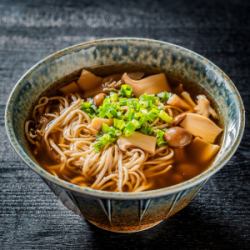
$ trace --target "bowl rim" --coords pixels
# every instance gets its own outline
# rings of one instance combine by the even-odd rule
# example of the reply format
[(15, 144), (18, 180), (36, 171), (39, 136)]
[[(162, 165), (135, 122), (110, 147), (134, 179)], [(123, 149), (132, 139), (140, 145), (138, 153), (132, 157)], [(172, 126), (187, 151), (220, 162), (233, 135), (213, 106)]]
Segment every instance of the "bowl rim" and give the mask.
[[(81, 195), (89, 196), (98, 198), (124, 200), (146, 199), (164, 196), (185, 190), (204, 182), (221, 169), (230, 159), (238, 148), (244, 133), (245, 121), (245, 111), (242, 99), (236, 87), (230, 78), (217, 66), (208, 59), (193, 51), (178, 45), (171, 43), (154, 39), (130, 37), (118, 37), (114, 38), (106, 38), (93, 40), (76, 44), (57, 51), (47, 56), (39, 61), (25, 72), (16, 83), (11, 92), (7, 101), (5, 112), (5, 126), (8, 138), (15, 151), (26, 164), (41, 177), (44, 178), (61, 187), (75, 192)], [(223, 76), (228, 86), (234, 91), (236, 99), (240, 108), (239, 112), (240, 120), (240, 125), (235, 140), (230, 149), (226, 151), (222, 157), (221, 163), (213, 166), (213, 168), (209, 168), (206, 170), (190, 179), (175, 185), (163, 188), (140, 192), (131, 193), (127, 192), (113, 192), (93, 189), (88, 187), (81, 187), (58, 178), (52, 175), (29, 157), (29, 155), (24, 152), (15, 135), (11, 117), (13, 117), (8, 115), (12, 109), (11, 100), (13, 99), (18, 87), (26, 77), (28, 75), (32, 72), (40, 65), (49, 61), (76, 50), (79, 48), (84, 49), (97, 44), (117, 42), (126, 42), (133, 41), (131, 42), (148, 43), (162, 45), (166, 46), (170, 48), (175, 48), (190, 55), (195, 56), (195, 60), (201, 61), (202, 60), (206, 60), (206, 64), (210, 66), (218, 73)]]

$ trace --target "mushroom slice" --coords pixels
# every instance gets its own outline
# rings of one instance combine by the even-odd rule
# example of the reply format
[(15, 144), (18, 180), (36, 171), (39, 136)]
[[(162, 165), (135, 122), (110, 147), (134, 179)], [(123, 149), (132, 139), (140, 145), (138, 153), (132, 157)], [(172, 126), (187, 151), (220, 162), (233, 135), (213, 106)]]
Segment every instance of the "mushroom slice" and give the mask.
[(76, 83), (77, 82), (72, 82), (60, 88), (59, 91), (60, 91), (64, 94), (66, 94), (78, 92), (80, 91), (80, 89)]
[(180, 127), (171, 127), (165, 132), (164, 136), (166, 140), (167, 141), (169, 146), (173, 147), (178, 148), (184, 147), (191, 143), (192, 139), (192, 136), (187, 130)]
[(126, 73), (124, 73), (122, 77), (122, 81), (127, 84), (131, 86), (136, 97), (138, 97), (143, 94), (145, 93), (148, 94), (156, 94), (165, 91), (170, 91), (170, 87), (168, 83), (167, 79), (164, 73), (157, 74), (153, 75), (143, 78), (140, 80), (134, 80)]
[(181, 94), (181, 95), (188, 104), (189, 104), (193, 109), (196, 105), (189, 93), (185, 91), (184, 90)]
[(195, 112), (206, 117), (209, 117), (211, 115), (213, 118), (218, 119), (218, 116), (215, 110), (211, 107), (210, 102), (205, 95), (198, 95), (197, 98), (197, 103), (198, 103), (194, 108)]
[(84, 69), (83, 69), (79, 78), (77, 82), (78, 86), (83, 90), (85, 91), (88, 90), (93, 89), (99, 86), (102, 82), (102, 78), (97, 76), (91, 72)]
[(127, 73), (130, 78), (134, 80), (139, 80), (143, 78), (144, 74), (143, 72), (129, 72), (131, 73)]
[(129, 147), (135, 147), (140, 148), (152, 154), (156, 153), (155, 152), (156, 144), (156, 137), (145, 135), (141, 133), (137, 132), (135, 132), (130, 136), (129, 137), (121, 136), (117, 141), (118, 146), (122, 151), (126, 151)]
[(185, 101), (177, 95), (176, 94), (172, 94), (174, 95), (171, 95), (167, 102), (167, 104), (178, 107), (179, 108), (185, 110), (192, 110), (192, 107)]
[(174, 119), (171, 125), (174, 126), (180, 125), (179, 124), (185, 117), (187, 112), (182, 112), (184, 113), (181, 113), (174, 117)]
[(209, 143), (213, 143), (218, 136), (223, 130), (214, 123), (213, 121), (206, 117), (198, 114), (192, 113), (186, 113), (185, 117), (180, 124), (180, 126), (184, 128), (193, 135), (196, 136), (200, 137), (204, 140)]
[(207, 143), (207, 142), (197, 137), (192, 141), (192, 142), (187, 148), (187, 150), (190, 155), (193, 154), (197, 155), (197, 157), (195, 157), (195, 160), (200, 163), (204, 163), (208, 162), (213, 159), (213, 158), (218, 152), (220, 148), (220, 146), (219, 145)]

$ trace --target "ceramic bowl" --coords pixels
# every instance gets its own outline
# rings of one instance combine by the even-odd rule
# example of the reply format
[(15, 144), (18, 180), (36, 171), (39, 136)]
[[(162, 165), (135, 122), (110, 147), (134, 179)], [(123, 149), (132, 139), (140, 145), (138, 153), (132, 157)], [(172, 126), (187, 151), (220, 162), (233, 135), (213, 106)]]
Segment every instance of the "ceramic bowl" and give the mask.
[[(24, 74), (13, 89), (7, 104), (5, 120), (7, 133), (10, 141), (15, 150), (31, 169), (41, 176), (62, 202), (67, 207), (86, 219), (91, 223), (101, 228), (116, 232), (133, 232), (143, 230), (151, 227), (170, 217), (185, 207), (194, 197), (207, 180), (225, 165), (236, 151), (242, 137), (244, 128), (244, 107), (240, 96), (236, 88), (227, 75), (210, 61), (194, 52), (176, 45), (156, 40), (131, 38), (117, 38), (97, 40), (79, 44), (62, 50), (51, 55), (39, 62)], [(224, 125), (224, 130), (221, 149), (213, 163), (208, 169), (192, 179), (176, 185), (160, 189), (136, 193), (124, 193), (100, 191), (78, 186), (57, 178), (48, 173), (37, 163), (29, 149), (24, 133), (24, 124), (34, 103), (40, 95), (54, 83), (66, 75), (78, 71), (83, 68), (104, 65), (118, 65), (137, 64), (159, 68), (167, 74), (176, 75), (184, 81), (190, 81), (195, 82), (202, 86), (214, 100), (219, 109)]]

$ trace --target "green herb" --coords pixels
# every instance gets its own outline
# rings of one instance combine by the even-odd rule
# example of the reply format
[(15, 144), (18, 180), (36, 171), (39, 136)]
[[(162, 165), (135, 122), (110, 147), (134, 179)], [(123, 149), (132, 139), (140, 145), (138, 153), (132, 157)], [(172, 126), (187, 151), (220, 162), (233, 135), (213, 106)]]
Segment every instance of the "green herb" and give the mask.
[(125, 120), (130, 121), (134, 118), (135, 114), (135, 110), (131, 108), (128, 108), (128, 109), (125, 114), (124, 117)]
[(118, 100), (118, 94), (116, 93), (111, 93), (110, 96), (110, 101), (113, 102), (117, 102)]
[(120, 113), (118, 113), (119, 105), (116, 103), (111, 103), (111, 101), (110, 97), (106, 97), (102, 105), (99, 107), (98, 112), (98, 116), (102, 118), (115, 118), (119, 117)]
[(164, 111), (164, 102), (170, 97), (170, 93), (166, 92), (162, 92), (156, 95), (150, 94), (143, 94), (138, 98), (134, 97), (132, 89), (129, 85), (123, 84), (118, 93), (110, 93), (109, 96), (106, 96), (101, 106), (97, 107), (94, 105), (92, 100), (83, 103), (82, 109), (92, 117), (95, 116), (103, 118), (108, 118), (113, 120), (113, 126), (109, 126), (104, 123), (96, 141), (93, 147), (98, 151), (102, 150), (104, 147), (113, 143), (122, 135), (127, 136), (131, 136), (135, 131), (139, 131), (144, 134), (156, 136), (158, 146), (166, 145), (166, 142), (164, 138), (164, 131), (159, 129), (155, 130), (152, 129), (152, 123), (159, 119), (167, 123), (172, 123), (173, 118)]
[(111, 144), (116, 141), (118, 137), (122, 134), (120, 130), (118, 130), (115, 128), (111, 126), (106, 125), (108, 124), (103, 123), (102, 126), (102, 135), (98, 137), (95, 143), (94, 142), (94, 147), (97, 152), (98, 152), (106, 146)]
[(158, 98), (153, 95), (145, 94), (144, 94), (140, 96), (139, 99), (139, 100), (142, 105), (143, 106), (147, 108), (151, 108), (158, 102)]
[(110, 128), (106, 123), (103, 123), (102, 126), (102, 132), (104, 133), (108, 133)]
[(81, 109), (85, 112), (92, 117), (93, 117), (96, 112), (97, 108), (96, 107), (93, 103), (89, 102), (83, 102), (81, 106)]
[(147, 117), (147, 121), (149, 122), (153, 122), (159, 115), (159, 111), (160, 113), (159, 109), (158, 109), (154, 107), (154, 108), (151, 109), (148, 113), (146, 117)]
[(124, 98), (120, 97), (119, 100), (119, 105), (122, 106), (126, 106), (128, 102), (128, 98)]
[(166, 92), (161, 92), (156, 95), (160, 98), (160, 101), (164, 102), (168, 101), (169, 97), (170, 99), (171, 93), (164, 91)]
[(120, 119), (114, 119), (113, 121), (114, 127), (120, 130), (124, 130), (123, 129), (125, 126), (125, 121), (124, 121)]
[(134, 133), (137, 128), (139, 128), (140, 124), (137, 120), (131, 120), (133, 121), (129, 121), (128, 124), (127, 122), (123, 131), (123, 133), (126, 137), (130, 136)]
[(98, 152), (106, 146), (107, 146), (113, 143), (113, 142), (117, 139), (113, 137), (109, 134), (103, 134), (102, 136), (98, 137), (95, 144), (94, 145), (95, 150)]
[(112, 137), (114, 138), (119, 136), (121, 135), (121, 131), (112, 126), (108, 126), (107, 124), (103, 123), (102, 126), (102, 132), (107, 134), (107, 133)]
[(159, 147), (167, 144), (166, 139), (165, 141), (164, 134), (165, 132), (163, 130), (159, 130), (159, 129), (155, 131), (157, 142), (157, 146), (159, 146)]
[(127, 97), (131, 97), (133, 92), (131, 86), (127, 85), (128, 84), (123, 84), (120, 89), (119, 94), (120, 96)]
[(153, 134), (153, 130), (152, 127), (147, 124), (143, 124), (140, 129), (140, 133), (141, 132), (144, 134), (148, 135), (152, 135)]
[(171, 123), (173, 120), (174, 119), (165, 112), (166, 111), (161, 110), (159, 113), (159, 117), (164, 121), (168, 123)]

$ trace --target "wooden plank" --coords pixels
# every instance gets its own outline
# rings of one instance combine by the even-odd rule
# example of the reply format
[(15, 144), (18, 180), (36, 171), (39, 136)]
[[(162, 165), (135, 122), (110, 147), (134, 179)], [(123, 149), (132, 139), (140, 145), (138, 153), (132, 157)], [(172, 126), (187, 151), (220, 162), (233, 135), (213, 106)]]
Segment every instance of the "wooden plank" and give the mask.
[[(250, 90), (249, 86), (250, 72), (250, 49), (249, 44), (250, 34), (249, 1), (186, 1), (182, 0), (165, 2), (161, 1), (114, 1), (102, 3), (98, 1), (54, 1), (48, 0), (30, 1), (13, 1), (1, 0), (0, 5), (0, 194), (0, 249), (102, 249), (106, 247), (113, 249), (245, 249), (249, 248), (250, 224), (250, 201), (249, 197), (250, 161), (250, 125), (249, 121), (250, 105)], [(64, 207), (39, 177), (24, 164), (12, 149), (7, 139), (4, 127), (4, 111), (7, 98), (16, 81), (32, 65), (50, 53), (64, 47), (90, 39), (116, 36), (128, 36), (147, 37), (164, 40), (181, 45), (198, 52), (210, 59), (223, 69), (232, 78), (242, 95), (246, 108), (247, 122), (244, 138), (237, 152), (224, 169), (212, 178), (188, 207), (172, 218), (151, 230), (131, 235), (112, 234), (95, 228)]]

